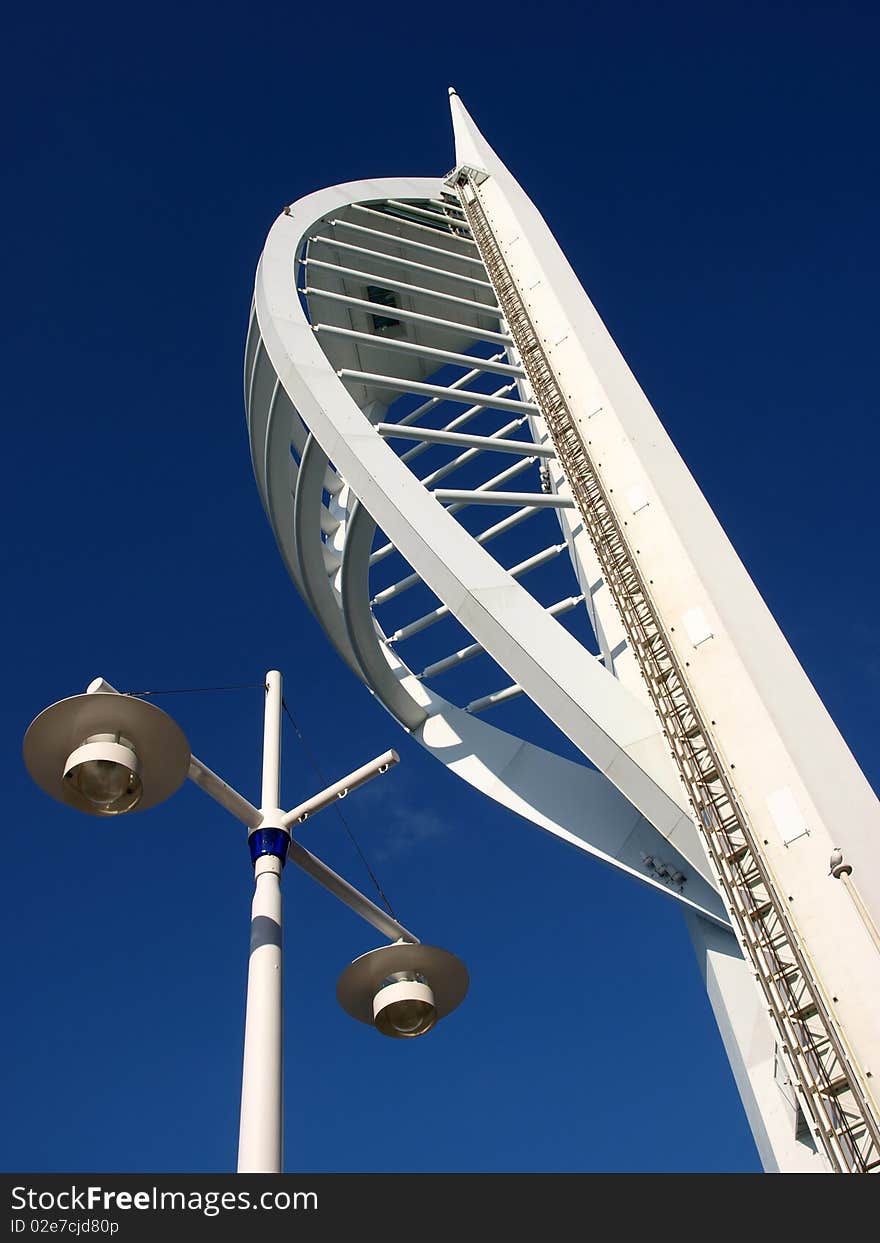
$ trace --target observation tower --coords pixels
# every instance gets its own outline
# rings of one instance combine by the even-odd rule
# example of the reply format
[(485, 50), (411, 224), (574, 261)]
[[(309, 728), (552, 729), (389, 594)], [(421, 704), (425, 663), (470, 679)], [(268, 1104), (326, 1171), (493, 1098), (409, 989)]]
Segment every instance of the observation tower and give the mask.
[[(663, 892), (682, 909), (762, 1162), (768, 1171), (866, 1172), (880, 1168), (880, 804), (716, 518), (540, 214), (450, 90), (456, 165), (446, 176), (357, 181), (313, 193), (285, 208), (272, 226), (259, 264), (245, 356), (245, 399), (256, 484), (287, 570), (337, 652), (408, 733), (450, 770), (509, 810)], [(542, 714), (566, 739), (559, 755), (530, 739), (529, 714)]]

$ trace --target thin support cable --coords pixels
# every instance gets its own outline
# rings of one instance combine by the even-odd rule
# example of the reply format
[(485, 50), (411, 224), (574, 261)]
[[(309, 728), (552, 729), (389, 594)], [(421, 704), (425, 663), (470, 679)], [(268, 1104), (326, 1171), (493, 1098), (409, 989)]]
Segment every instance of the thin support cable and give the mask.
[[(340, 807), (338, 798), (333, 805), (334, 809), (363, 864), (379, 896), (389, 915), (396, 921), (398, 917), (386, 895), (347, 821)], [(282, 697), (282, 707), (290, 722), (317, 779), (325, 786), (329, 784), (316, 758), (309, 747), (283, 696)]]
[(156, 690), (125, 691), (120, 693), (129, 697), (145, 697), (186, 693), (195, 693), (229, 691), (249, 689), (265, 689), (265, 682), (253, 684), (243, 684), (189, 688), (179, 688)]

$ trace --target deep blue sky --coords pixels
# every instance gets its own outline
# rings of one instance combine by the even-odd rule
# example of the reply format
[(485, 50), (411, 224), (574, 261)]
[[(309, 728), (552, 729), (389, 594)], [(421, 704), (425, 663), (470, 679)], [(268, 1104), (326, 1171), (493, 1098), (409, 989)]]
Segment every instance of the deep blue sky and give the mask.
[[(286, 1168), (292, 1170), (756, 1170), (757, 1160), (684, 929), (674, 904), (489, 805), (420, 753), (335, 658), (284, 574), (251, 477), (241, 398), (241, 358), (255, 262), (281, 204), (330, 183), (377, 175), (444, 173), (453, 163), (445, 86), (454, 81), (476, 120), (543, 211), (873, 783), (878, 779), (876, 304), (878, 282), (876, 5), (617, 3), (452, 9), (282, 5), (20, 6), (5, 26), (4, 288), (4, 692), (0, 706), (5, 844), (1, 1169), (218, 1171), (234, 1166), (251, 875), (240, 828), (190, 787), (161, 809), (108, 826), (54, 805), (31, 785), (20, 762), (20, 737), (33, 714), (101, 673), (125, 690), (258, 682), (270, 666), (285, 670), (287, 698), (328, 773), (340, 773), (393, 744), (404, 764), (344, 807), (404, 923), (467, 959), (473, 988), (463, 1008), (423, 1042), (386, 1042), (337, 1010), (335, 976), (378, 938), (292, 868), (286, 873)], [(195, 752), (258, 801), (260, 691), (160, 699), (188, 731)], [(332, 812), (304, 831), (303, 841), (358, 884), (370, 884)], [(283, 783), (290, 804), (317, 784), (288, 732)]]

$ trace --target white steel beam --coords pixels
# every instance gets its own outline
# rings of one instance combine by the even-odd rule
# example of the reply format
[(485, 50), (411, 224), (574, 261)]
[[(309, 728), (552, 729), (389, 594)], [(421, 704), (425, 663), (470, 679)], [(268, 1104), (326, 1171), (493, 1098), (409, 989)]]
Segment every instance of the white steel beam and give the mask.
[[(424, 403), (398, 421), (400, 425), (409, 425), (442, 403), (444, 398), (434, 397)], [(476, 368), (451, 383), (450, 388), (461, 388), (481, 374), (481, 369)], [(509, 383), (496, 390), (494, 395), (500, 396), (516, 387), (514, 383)], [(503, 351), (492, 356), (490, 361), (498, 361), (506, 356)], [(465, 419), (467, 412), (459, 418)], [(448, 430), (452, 430), (452, 425), (448, 425)]]
[[(309, 257), (301, 260), (302, 266), (333, 272), (363, 282), (429, 299), (447, 302), (496, 319), (500, 319), (500, 312), (496, 306), (446, 293), (442, 291), (411, 284), (388, 276), (365, 272), (340, 265)], [(371, 304), (376, 308), (374, 313), (388, 315), (393, 308), (385, 307), (385, 304)]]
[(311, 244), (323, 244), (331, 248), (365, 256), (399, 266), (403, 266), (417, 274), (422, 272), (448, 279), (487, 289), (493, 293), (491, 284), (474, 276), (452, 272), (445, 268), (439, 268), (413, 260), (406, 256), (395, 255), (320, 235), (316, 235), (308, 239)]
[(475, 537), (478, 544), (484, 545), (539, 512), (541, 508), (529, 505), (521, 508), (506, 518), (496, 523)]
[(413, 249), (419, 252), (445, 256), (460, 262), (472, 264), (485, 271), (481, 260), (478, 256), (463, 255), (444, 247), (438, 247), (412, 239), (370, 228), (342, 218), (334, 218), (328, 222), (331, 226), (342, 227), (366, 236), (377, 238)]
[[(482, 405), (473, 405), (449, 422), (442, 430), (447, 431), (455, 431), (475, 417), (486, 408)], [(401, 455), (401, 460), (407, 463), (424, 452), (430, 447), (426, 444), (418, 444)], [(516, 385), (512, 383), (501, 386), (492, 392), (492, 398), (503, 397), (506, 393), (516, 390)], [(397, 426), (410, 426), (411, 419), (407, 416), (397, 421)], [(433, 399), (438, 403), (444, 399)]]
[(553, 494), (496, 492), (437, 489), (431, 494), (442, 503), (485, 504), (504, 506), (529, 506), (545, 508), (573, 508), (575, 503), (572, 499)]
[(402, 428), (394, 423), (381, 423), (376, 426), (377, 432), (385, 438), (394, 439), (415, 439), (431, 444), (471, 448), (483, 451), (502, 452), (531, 457), (550, 458), (555, 456), (555, 450), (552, 445), (539, 445), (532, 441), (522, 441), (508, 440), (498, 435), (488, 436), (468, 434), (423, 428)]
[[(472, 368), (474, 374), (478, 375), (485, 372), (491, 372), (523, 378), (525, 374), (522, 367), (489, 359), (483, 360), (473, 355), (462, 354), (427, 346), (417, 341), (410, 341), (368, 333), (333, 325), (318, 324), (313, 327), (315, 333), (340, 337), (357, 341), (371, 347), (412, 353), (425, 358), (436, 359), (439, 364), (453, 364)], [(479, 363), (479, 367), (474, 367), (474, 363)]]
[(463, 222), (466, 224), (468, 223), (462, 209), (457, 201), (451, 201), (444, 199), (432, 198), (425, 201), (429, 204), (456, 212), (462, 213)]
[(522, 687), (517, 684), (512, 684), (507, 687), (473, 701), (465, 706), (465, 711), (472, 715), (476, 715), (494, 706), (520, 696), (524, 693)]
[[(383, 220), (386, 224), (390, 220), (430, 235), (438, 238), (438, 230), (429, 227), (412, 220), (408, 220), (393, 214), (376, 210), (361, 204), (354, 204), (350, 210), (368, 214)], [(446, 234), (450, 239), (476, 248), (476, 244), (471, 237), (450, 233)]]
[[(475, 642), (428, 666), (417, 676), (421, 679), (428, 679), (439, 675), (477, 656), (485, 651), (481, 644)], [(578, 595), (559, 601), (546, 611), (552, 616), (559, 616), (570, 611), (585, 600), (583, 595)], [(473, 705), (468, 705), (468, 710), (472, 709)]]
[[(393, 309), (393, 318), (426, 324), (447, 331), (457, 331), (466, 334), (470, 339), (512, 344), (512, 339), (509, 334), (458, 322), (446, 320), (420, 312), (415, 312), (399, 307), (385, 309), (386, 314)], [(306, 285), (298, 291), (309, 297), (319, 297), (364, 309), (374, 315), (383, 313), (381, 305), (367, 300), (313, 286)]]
[[(485, 450), (485, 446), (473, 446), (420, 480), (424, 487), (432, 486), (478, 456)], [(502, 439), (523, 425), (527, 420), (528, 416), (519, 416), (494, 433), (494, 439)], [(530, 455), (529, 462), (537, 460), (534, 455)], [(431, 446), (426, 444), (426, 448)]]
[[(388, 640), (389, 643), (396, 643), (409, 638), (448, 615), (451, 609), (446, 605), (442, 605), (396, 631)], [(566, 543), (561, 543), (546, 548), (512, 567), (508, 572), (512, 578), (517, 579), (547, 563), (566, 549)]]
[[(521, 458), (505, 470), (494, 476), (476, 489), (477, 493), (494, 492), (498, 489), (534, 464), (537, 459), (531, 458)], [(453, 514), (466, 507), (469, 502), (464, 501), (457, 504), (449, 504), (446, 513)]]
[[(421, 480), (424, 487), (430, 485), (475, 457), (480, 451), (476, 449), (471, 449), (443, 467)], [(371, 604), (375, 605), (386, 601), (415, 585), (420, 580), (418, 574), (411, 574), (406, 578), (381, 591), (371, 600)], [(502, 533), (499, 528), (508, 529), (536, 510), (528, 509), (499, 524), (477, 538), (477, 543), (486, 543), (496, 534)], [(501, 429), (500, 434), (517, 426), (525, 419), (524, 415), (522, 420), (516, 420), (505, 429)], [(537, 459), (531, 458), (529, 464)]]
[[(519, 475), (532, 464), (527, 457), (523, 457), (522, 461), (515, 462), (499, 475), (494, 475), (479, 487), (479, 491), (489, 491), (493, 488), (498, 487)], [(369, 563), (373, 566), (388, 557), (394, 552), (394, 543), (387, 543), (370, 554)], [(525, 518), (531, 516), (534, 511), (532, 506), (526, 506), (525, 510), (521, 510), (516, 521), (520, 522)], [(447, 508), (446, 513), (454, 513), (458, 510), (464, 510), (467, 501), (458, 505), (451, 505)], [(528, 492), (522, 494), (530, 497), (539, 496), (539, 492)], [(511, 527), (516, 524), (506, 518), (504, 522), (510, 522)], [(502, 523), (497, 523), (498, 527), (502, 527)]]
[(489, 394), (483, 394), (470, 390), (458, 390), (450, 386), (443, 386), (413, 381), (398, 377), (347, 369), (340, 369), (335, 373), (341, 380), (376, 386), (394, 391), (425, 395), (437, 396), (449, 401), (477, 405), (529, 414), (537, 414), (538, 410), (534, 403), (503, 398), (496, 398)]
[[(409, 212), (418, 217), (433, 220), (446, 225), (454, 224), (458, 225), (458, 221), (438, 212), (434, 212), (419, 206), (395, 200), (387, 200), (388, 206)], [(467, 220), (463, 219), (460, 225), (470, 233), (470, 226)]]

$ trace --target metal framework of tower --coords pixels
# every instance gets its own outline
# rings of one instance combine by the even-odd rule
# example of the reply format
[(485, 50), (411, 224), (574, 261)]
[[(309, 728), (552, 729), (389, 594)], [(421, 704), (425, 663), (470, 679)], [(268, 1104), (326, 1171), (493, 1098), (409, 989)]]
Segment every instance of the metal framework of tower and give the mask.
[[(880, 1169), (880, 1110), (873, 1071), (880, 1063), (880, 869), (880, 805), (542, 218), (451, 92), (457, 164), (446, 177), (356, 182), (311, 194), (286, 208), (271, 229), (258, 270), (245, 359), (245, 398), (257, 486), (289, 573), (340, 655), (409, 733), (457, 775), (514, 812), (669, 895), (682, 906), (761, 1159), (768, 1170), (862, 1172)], [(563, 733), (581, 760), (563, 758), (530, 740), (520, 712), (516, 731), (501, 730), (483, 717), (530, 705)], [(436, 646), (451, 631), (463, 632), (463, 646)]]

